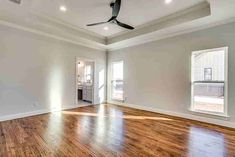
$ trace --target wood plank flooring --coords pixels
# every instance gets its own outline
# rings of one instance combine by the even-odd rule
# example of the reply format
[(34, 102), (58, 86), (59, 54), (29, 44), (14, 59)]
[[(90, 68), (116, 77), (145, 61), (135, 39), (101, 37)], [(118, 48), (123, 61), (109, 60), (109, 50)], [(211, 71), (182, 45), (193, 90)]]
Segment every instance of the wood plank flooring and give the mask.
[(120, 156), (127, 157), (227, 157), (235, 157), (235, 130), (231, 129), (179, 118), (153, 113), (134, 109), (105, 104), (106, 105), (102, 105), (86, 107), (54, 113), (3, 122), (0, 123), (0, 157), (94, 157), (103, 157), (101, 156), (112, 157)]

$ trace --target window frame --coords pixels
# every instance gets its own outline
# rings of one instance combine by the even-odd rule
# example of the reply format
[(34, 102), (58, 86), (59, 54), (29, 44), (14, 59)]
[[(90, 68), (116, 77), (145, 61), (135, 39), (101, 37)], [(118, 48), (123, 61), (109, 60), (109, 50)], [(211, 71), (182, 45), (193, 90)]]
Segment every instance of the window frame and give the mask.
[[(195, 51), (193, 51), (191, 55), (191, 102), (189, 110), (193, 112), (199, 113), (216, 116), (223, 117), (229, 117), (228, 112), (228, 47), (222, 47), (218, 48), (210, 49)], [(196, 82), (198, 82), (193, 80), (194, 78), (194, 58), (195, 54), (200, 53), (205, 53), (212, 52), (215, 51), (224, 51), (224, 111), (223, 113), (217, 112), (208, 111), (198, 110), (194, 108), (194, 83)], [(210, 81), (208, 82), (212, 82), (214, 81)], [(205, 81), (206, 83), (206, 80)]]
[[(124, 89), (124, 61), (122, 60), (118, 61), (113, 61), (111, 64), (111, 92), (110, 90), (111, 94), (110, 92), (111, 100), (116, 101), (124, 102), (125, 99), (124, 92), (125, 94)], [(123, 98), (121, 99), (113, 98), (113, 82), (115, 81), (122, 81), (123, 83)], [(116, 65), (118, 63), (122, 63), (123, 65), (123, 76), (122, 80), (119, 79), (115, 80), (114, 80), (113, 76), (114, 76), (113, 72), (114, 72), (113, 68), (115, 63)]]

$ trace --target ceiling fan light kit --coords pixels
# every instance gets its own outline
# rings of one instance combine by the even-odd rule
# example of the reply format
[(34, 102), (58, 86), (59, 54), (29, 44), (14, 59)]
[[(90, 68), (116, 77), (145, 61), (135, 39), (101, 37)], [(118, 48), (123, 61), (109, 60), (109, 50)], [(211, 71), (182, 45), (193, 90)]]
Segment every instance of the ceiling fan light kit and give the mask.
[(116, 1), (111, 3), (110, 6), (112, 9), (112, 16), (109, 20), (105, 22), (100, 22), (86, 25), (89, 26), (94, 26), (103, 24), (108, 23), (116, 24), (117, 25), (124, 28), (131, 30), (135, 29), (135, 28), (127, 24), (121, 22), (117, 20), (117, 18), (119, 14), (121, 6), (121, 0), (116, 0)]

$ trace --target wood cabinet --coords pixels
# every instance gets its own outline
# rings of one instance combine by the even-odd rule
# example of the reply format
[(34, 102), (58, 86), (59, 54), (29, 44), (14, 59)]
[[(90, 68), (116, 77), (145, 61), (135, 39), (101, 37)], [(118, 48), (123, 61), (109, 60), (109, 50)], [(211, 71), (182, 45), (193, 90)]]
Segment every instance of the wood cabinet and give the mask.
[(93, 89), (92, 91), (92, 86), (83, 86), (83, 93), (82, 91), (83, 96), (83, 100), (86, 101), (92, 102), (93, 92), (92, 93)]

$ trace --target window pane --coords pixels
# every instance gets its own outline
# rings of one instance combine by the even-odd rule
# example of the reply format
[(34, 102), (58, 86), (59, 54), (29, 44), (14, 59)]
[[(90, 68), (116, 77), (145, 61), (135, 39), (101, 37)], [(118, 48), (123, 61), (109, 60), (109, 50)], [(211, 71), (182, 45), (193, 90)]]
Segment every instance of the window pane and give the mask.
[(197, 110), (213, 112), (218, 112), (223, 113), (224, 111), (224, 83), (194, 83), (194, 105), (194, 109)]
[(113, 63), (113, 70), (112, 68), (113, 72), (113, 80), (123, 80), (123, 62), (115, 62), (117, 63)]
[(112, 84), (112, 99), (119, 100), (123, 100), (123, 96), (124, 98), (123, 93), (123, 81), (119, 81), (121, 80), (117, 81), (113, 81)]
[(225, 50), (210, 50), (212, 51), (202, 52), (195, 52), (192, 57), (193, 61), (193, 66), (192, 64), (193, 70), (192, 84), (193, 92), (193, 109), (196, 110), (204, 111), (209, 112), (224, 113), (225, 112), (224, 107), (224, 103), (225, 85), (224, 80), (225, 82)]
[(89, 65), (85, 67), (85, 75), (91, 75), (92, 74), (91, 67), (90, 65)]
[(85, 68), (85, 82), (88, 83), (92, 83), (92, 69), (91, 65), (86, 65)]
[(207, 81), (211, 81), (212, 79), (212, 68), (205, 68), (204, 71), (204, 79)]
[(120, 62), (114, 62), (112, 65), (112, 92), (111, 96), (112, 94), (112, 99), (117, 100), (124, 100), (123, 89), (124, 91), (123, 86), (124, 85), (123, 78), (123, 63), (122, 61)]

